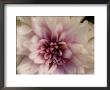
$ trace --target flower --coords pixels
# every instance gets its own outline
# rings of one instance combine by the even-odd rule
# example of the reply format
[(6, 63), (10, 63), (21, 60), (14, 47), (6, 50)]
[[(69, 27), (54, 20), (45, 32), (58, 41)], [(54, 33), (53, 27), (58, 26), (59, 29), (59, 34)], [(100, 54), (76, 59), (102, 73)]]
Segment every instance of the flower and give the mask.
[(84, 23), (79, 22), (85, 17), (17, 17), (22, 24), (23, 25), (17, 26), (17, 73), (20, 74), (80, 74), (93, 73), (94, 69), (94, 64), (93, 55), (94, 57), (93, 50), (94, 36), (93, 34), (94, 30), (93, 29), (93, 24), (92, 24), (87, 21), (82, 22)]

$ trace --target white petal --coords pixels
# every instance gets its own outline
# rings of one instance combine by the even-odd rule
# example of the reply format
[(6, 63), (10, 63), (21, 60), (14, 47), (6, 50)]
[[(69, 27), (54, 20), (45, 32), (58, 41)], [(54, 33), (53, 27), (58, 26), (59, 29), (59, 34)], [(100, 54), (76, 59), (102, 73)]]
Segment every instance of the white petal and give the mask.
[(32, 44), (33, 43), (37, 44), (38, 42), (38, 37), (34, 35), (32, 38), (31, 42), (32, 40)]
[(32, 59), (32, 60), (37, 58), (37, 52), (32, 52), (31, 54), (30, 52), (29, 58)]
[(37, 36), (33, 36), (33, 37), (29, 39), (24, 41), (23, 46), (30, 50), (32, 52), (37, 51), (38, 41), (38, 40)]
[(77, 74), (84, 74), (85, 72), (84, 68), (79, 66), (77, 69)]
[(27, 48), (29, 48), (30, 47), (32, 43), (31, 44), (31, 40), (26, 40), (23, 42), (23, 46)]
[(74, 54), (88, 54), (88, 52), (85, 47), (81, 44), (71, 44), (70, 46)]
[(48, 60), (47, 62), (41, 65), (40, 64), (39, 74), (47, 74), (49, 69), (49, 65)]
[(20, 20), (20, 21), (22, 24), (31, 25), (31, 20), (29, 16), (17, 16), (17, 19)]
[(28, 34), (32, 31), (28, 26), (24, 25), (20, 26), (18, 26), (17, 29), (17, 34), (24, 35)]
[(17, 36), (17, 54), (21, 55), (25, 55), (29, 53), (29, 50), (23, 46), (23, 44), (26, 38), (21, 36)]
[(35, 60), (34, 58), (34, 63), (38, 64), (42, 64), (46, 61), (44, 60), (39, 57), (38, 56)]
[(84, 16), (73, 16), (72, 15), (71, 20), (73, 24), (78, 23), (78, 24), (83, 20)]
[(62, 31), (63, 30), (63, 26), (60, 22), (60, 24), (56, 25), (55, 31), (58, 32)]
[(27, 58), (24, 58), (21, 63), (17, 66), (17, 73), (20, 74), (34, 74), (38, 72), (39, 66), (40, 65), (37, 65), (31, 62), (32, 61)]
[(80, 24), (77, 26), (76, 25), (72, 27), (75, 28), (73, 34), (74, 37), (73, 37), (77, 42), (85, 44), (88, 42), (88, 30), (89, 30), (88, 26), (88, 22), (86, 20), (84, 23)]
[(17, 55), (28, 55), (29, 53), (29, 51), (25, 48), (17, 48)]
[(32, 30), (35, 32), (38, 37), (41, 37), (42, 35), (42, 28), (40, 27), (41, 19), (43, 18), (39, 17), (31, 17), (32, 25)]
[(39, 57), (37, 52), (32, 52), (29, 56), (29, 57), (33, 62), (37, 64), (41, 64), (45, 62), (41, 57), (40, 59), (40, 55)]

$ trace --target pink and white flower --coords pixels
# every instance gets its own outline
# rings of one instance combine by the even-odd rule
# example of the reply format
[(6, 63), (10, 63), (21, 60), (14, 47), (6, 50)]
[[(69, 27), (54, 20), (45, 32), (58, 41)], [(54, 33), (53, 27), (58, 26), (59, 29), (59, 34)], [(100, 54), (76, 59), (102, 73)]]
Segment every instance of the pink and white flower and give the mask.
[(85, 17), (18, 17), (18, 18), (22, 23), (22, 25), (21, 26), (17, 26), (17, 73), (20, 74), (80, 74), (93, 73), (94, 69), (94, 63), (93, 56), (94, 58), (93, 49), (94, 49), (93, 46), (94, 41), (93, 40), (94, 35), (93, 34), (94, 30), (93, 29), (93, 24), (92, 24), (87, 21), (85, 21), (82, 23), (79, 22)]

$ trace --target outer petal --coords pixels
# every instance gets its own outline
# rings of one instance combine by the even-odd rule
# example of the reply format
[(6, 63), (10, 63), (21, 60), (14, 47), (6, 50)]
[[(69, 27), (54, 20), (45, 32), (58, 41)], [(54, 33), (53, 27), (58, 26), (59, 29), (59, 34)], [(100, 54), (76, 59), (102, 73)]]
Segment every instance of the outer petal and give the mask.
[(20, 74), (33, 74), (38, 73), (39, 65), (35, 64), (30, 60), (28, 59), (30, 58), (24, 58), (21, 63), (17, 66), (17, 73)]
[(34, 63), (39, 64), (43, 64), (45, 61), (39, 56), (37, 52), (32, 52), (29, 56), (29, 57)]
[(31, 28), (26, 25), (20, 25), (22, 26), (18, 26), (17, 29), (17, 34), (21, 35), (25, 35), (29, 34), (32, 30)]
[(49, 62), (47, 60), (47, 62), (41, 65), (40, 64), (39, 74), (47, 74), (49, 69)]
[(30, 39), (32, 35), (32, 32), (31, 31), (27, 26), (23, 25), (22, 26), (18, 26), (17, 29), (17, 54), (22, 55), (27, 55), (29, 53), (28, 49), (26, 49), (23, 45), (23, 44), (25, 41)]
[(27, 55), (29, 53), (28, 49), (26, 49), (23, 45), (24, 41), (28, 38), (26, 37), (17, 35), (17, 55)]
[(77, 21), (78, 20), (73, 20), (76, 22), (78, 23), (77, 24), (79, 25), (77, 25), (74, 23), (69, 23), (68, 21), (68, 24), (64, 26), (63, 25), (63, 30), (59, 39), (63, 39), (67, 41), (65, 42), (74, 42), (72, 43), (76, 42), (83, 43), (87, 43), (88, 41), (88, 32), (89, 28), (88, 25), (88, 21), (86, 21), (83, 23), (78, 22)]
[(57, 65), (52, 65), (50, 68), (49, 63), (49, 61), (48, 61), (44, 64), (40, 65), (39, 74), (52, 74), (56, 71)]
[(73, 53), (72, 52), (69, 48), (67, 49), (66, 49), (63, 56), (65, 57), (63, 58), (67, 58), (70, 59), (71, 58)]
[(86, 44), (88, 41), (88, 33), (89, 29), (88, 25), (88, 21), (86, 21), (84, 22), (79, 24), (78, 26), (74, 25), (70, 28), (75, 28), (73, 30), (73, 34), (71, 31), (71, 35), (72, 33), (74, 37), (73, 37), (75, 40), (76, 41), (79, 43), (81, 43)]
[(16, 58), (17, 56), (16, 60), (16, 64), (19, 65), (22, 60), (24, 56), (22, 55), (17, 55)]
[(81, 54), (85, 55), (86, 54), (87, 56), (88, 52), (85, 47), (81, 44), (76, 44), (78, 43), (74, 44), (71, 44), (69, 45), (73, 53), (73, 54), (77, 55)]
[(56, 70), (57, 69), (57, 65), (52, 65), (48, 72), (49, 74), (53, 74)]
[(23, 46), (27, 48), (28, 49), (30, 50), (28, 51), (35, 52), (37, 49), (38, 43), (38, 39), (37, 36), (33, 35), (32, 38), (29, 39), (24, 41)]
[(58, 66), (54, 72), (52, 73), (55, 74), (65, 74), (65, 71), (63, 67)]
[(39, 38), (43, 38), (47, 39), (50, 38), (51, 32), (50, 28), (48, 26), (43, 17), (42, 18), (40, 17), (33, 17), (31, 18), (32, 22), (32, 28), (33, 30)]
[(75, 66), (75, 65), (72, 60), (70, 63), (63, 65), (63, 67), (66, 73), (68, 74), (72, 74), (76, 73)]
[(93, 56), (85, 55), (78, 55), (80, 56), (74, 57), (74, 61), (77, 69), (77, 71), (79, 74), (78, 69), (80, 72), (80, 69), (82, 73), (84, 70), (84, 73), (88, 73), (92, 71), (93, 74), (94, 66), (94, 60)]
[(32, 26), (31, 25), (31, 20), (29, 16), (17, 16), (17, 20), (21, 20), (19, 21), (24, 25)]

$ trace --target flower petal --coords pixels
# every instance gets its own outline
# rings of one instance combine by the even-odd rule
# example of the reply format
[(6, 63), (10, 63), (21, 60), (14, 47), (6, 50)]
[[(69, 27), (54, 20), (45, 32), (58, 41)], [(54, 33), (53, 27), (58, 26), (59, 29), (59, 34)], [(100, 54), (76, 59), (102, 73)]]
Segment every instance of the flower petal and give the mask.
[(37, 36), (34, 35), (33, 37), (29, 39), (24, 41), (23, 46), (27, 48), (28, 50), (29, 48), (29, 51), (33, 52), (37, 50), (37, 45), (38, 47), (37, 43), (38, 45), (38, 40)]
[(73, 54), (86, 54), (87, 56), (88, 52), (82, 44), (76, 44), (78, 43), (74, 44), (71, 44), (70, 46), (72, 50)]
[(21, 63), (17, 66), (17, 73), (20, 74), (33, 74), (38, 73), (39, 65), (37, 65), (33, 63), (32, 62), (32, 61), (27, 58), (24, 58)]
[(79, 23), (78, 24), (84, 19), (84, 16), (73, 16), (75, 17), (71, 17), (71, 20), (73, 24)]
[(41, 65), (40, 64), (39, 74), (47, 74), (49, 69), (49, 61), (47, 61), (47, 62)]
[(72, 74), (76, 73), (75, 65), (72, 61), (69, 63), (67, 63), (63, 65), (63, 67), (66, 73), (68, 74)]
[(60, 67), (57, 67), (55, 71), (54, 70), (53, 74), (65, 74), (64, 68), (59, 66)]
[(37, 17), (33, 17), (31, 18), (32, 22), (32, 28), (33, 30), (39, 38), (49, 39), (47, 38), (49, 38), (51, 34), (51, 30), (50, 29), (46, 23), (44, 19), (44, 18)]
[(51, 74), (56, 70), (57, 66), (58, 65), (52, 65), (48, 72), (50, 74)]
[(20, 21), (23, 25), (27, 25), (30, 26), (31, 24), (31, 18), (28, 16), (17, 16), (17, 20), (21, 20)]
[(38, 56), (37, 52), (32, 52), (29, 56), (29, 57), (33, 62), (37, 64), (41, 64), (45, 62), (42, 58), (39, 57), (41, 56)]
[(22, 26), (18, 26), (17, 29), (17, 34), (24, 35), (28, 34), (32, 31), (31, 28), (30, 28), (26, 25), (20, 25)]
[(77, 68), (77, 74), (84, 74), (85, 72), (84, 68), (80, 66), (78, 67)]
[(89, 38), (88, 37), (88, 31), (89, 29), (88, 25), (88, 21), (84, 21), (83, 23), (78, 26), (80, 27), (76, 27), (76, 30), (74, 31), (74, 35), (76, 39), (77, 42), (79, 43), (86, 44), (87, 43)]
[(70, 59), (72, 56), (72, 52), (69, 48), (65, 50), (64, 54), (64, 58), (66, 58)]

